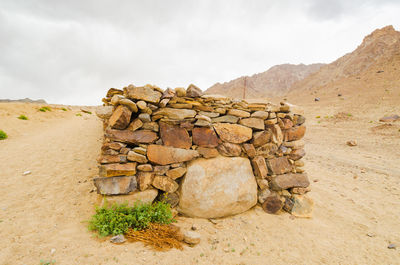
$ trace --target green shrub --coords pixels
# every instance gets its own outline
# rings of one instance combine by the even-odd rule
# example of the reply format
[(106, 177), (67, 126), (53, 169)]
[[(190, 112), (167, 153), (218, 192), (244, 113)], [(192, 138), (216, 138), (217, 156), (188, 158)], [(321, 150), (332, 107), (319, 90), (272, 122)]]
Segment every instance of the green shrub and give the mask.
[(8, 135), (2, 130), (0, 130), (0, 140), (2, 140), (7, 139)]
[(168, 203), (161, 201), (153, 204), (137, 203), (132, 207), (130, 207), (126, 204), (115, 204), (111, 206), (106, 205), (101, 208), (96, 208), (96, 212), (89, 221), (89, 230), (98, 232), (98, 234), (102, 237), (110, 235), (116, 235), (125, 233), (130, 228), (137, 230), (142, 230), (148, 227), (149, 223), (170, 224), (173, 220), (171, 209)]
[(63, 107), (64, 108), (60, 108), (62, 109), (60, 110), (67, 111), (67, 109)]
[(23, 120), (28, 120), (27, 116), (23, 115), (21, 115), (17, 118)]
[(39, 111), (43, 112), (50, 111), (51, 111), (51, 108), (47, 106), (44, 106), (40, 108)]
[(321, 116), (316, 116), (317, 119), (321, 118)]
[(82, 116), (82, 114), (81, 113), (77, 113), (76, 116)]

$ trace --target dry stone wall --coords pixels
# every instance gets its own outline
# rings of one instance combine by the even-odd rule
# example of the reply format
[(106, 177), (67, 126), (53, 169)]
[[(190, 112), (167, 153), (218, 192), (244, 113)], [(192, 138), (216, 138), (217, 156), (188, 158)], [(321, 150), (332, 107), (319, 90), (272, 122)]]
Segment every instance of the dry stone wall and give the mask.
[(107, 200), (113, 202), (127, 201), (131, 204), (138, 200), (150, 202), (157, 198), (163, 197), (182, 214), (196, 217), (211, 218), (223, 217), (244, 212), (259, 202), (267, 213), (277, 213), (284, 210), (301, 217), (310, 217), (313, 204), (312, 200), (305, 195), (309, 190), (309, 180), (303, 168), (304, 144), (303, 138), (306, 130), (304, 115), (292, 113), (290, 104), (253, 103), (217, 96), (213, 97), (204, 95), (198, 87), (191, 85), (186, 89), (180, 88), (162, 90), (155, 86), (148, 85), (140, 87), (129, 85), (122, 90), (111, 88), (103, 100), (104, 105), (97, 110), (97, 114), (104, 122), (104, 141), (99, 159), (99, 176), (93, 180), (101, 199), (107, 195)]

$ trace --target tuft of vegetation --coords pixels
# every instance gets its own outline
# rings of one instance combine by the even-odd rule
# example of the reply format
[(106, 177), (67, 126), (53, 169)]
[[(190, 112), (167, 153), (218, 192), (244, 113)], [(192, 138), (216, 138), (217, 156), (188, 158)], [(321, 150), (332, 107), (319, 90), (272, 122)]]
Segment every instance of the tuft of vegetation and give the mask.
[(321, 116), (316, 116), (317, 119), (321, 118)]
[(39, 108), (39, 111), (43, 112), (50, 111), (51, 111), (51, 108), (47, 106), (42, 106), (44, 107)]
[(60, 108), (62, 109), (60, 110), (67, 111), (67, 109), (63, 107), (64, 108)]
[(96, 208), (96, 212), (89, 221), (89, 230), (98, 232), (99, 236), (103, 237), (105, 236), (122, 234), (126, 233), (129, 228), (136, 230), (142, 230), (148, 227), (150, 223), (169, 224), (174, 221), (171, 210), (170, 205), (162, 200), (153, 204), (137, 202), (133, 207), (129, 207), (127, 203), (118, 205), (117, 203), (110, 206), (106, 203), (104, 207)]
[(17, 118), (23, 120), (28, 120), (28, 117), (24, 115), (21, 115)]
[(41, 260), (40, 263), (40, 265), (51, 265), (56, 263), (56, 261), (54, 260)]
[(8, 138), (8, 135), (2, 130), (0, 130), (0, 140), (3, 140)]
[(76, 116), (82, 116), (82, 114), (81, 113), (77, 113)]

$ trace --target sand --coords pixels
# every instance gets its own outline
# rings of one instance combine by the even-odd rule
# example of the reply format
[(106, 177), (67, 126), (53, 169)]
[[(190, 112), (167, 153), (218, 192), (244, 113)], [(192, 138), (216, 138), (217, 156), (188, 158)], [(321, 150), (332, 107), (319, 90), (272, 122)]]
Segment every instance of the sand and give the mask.
[[(53, 106), (53, 112), (38, 113), (36, 104), (0, 103), (0, 128), (9, 133), (9, 139), (0, 142), (0, 264), (40, 264), (41, 260), (54, 260), (58, 264), (400, 264), (400, 122), (382, 126), (377, 120), (384, 114), (400, 113), (399, 101), (392, 101), (359, 105), (355, 97), (353, 101), (334, 98), (316, 103), (309, 97), (303, 101), (307, 123), (305, 168), (312, 183), (310, 196), (316, 201), (313, 219), (292, 218), (289, 214), (269, 215), (258, 206), (245, 213), (232, 217), (221, 219), (215, 225), (207, 220), (178, 217), (178, 225), (186, 229), (195, 224), (202, 237), (201, 243), (193, 248), (187, 247), (182, 251), (155, 252), (139, 243), (126, 243), (122, 245), (114, 245), (88, 231), (85, 222), (94, 212), (94, 207), (97, 197), (91, 180), (97, 173), (97, 157), (100, 150), (102, 135), (102, 123), (94, 114), (78, 116), (79, 108), (63, 111)], [(358, 145), (354, 147), (346, 146), (347, 140), (356, 140)], [(22, 113), (29, 117), (28, 121), (16, 119)], [(396, 243), (397, 249), (388, 249), (389, 243)], [(23, 176), (23, 172), (30, 170), (31, 174)], [(347, 114), (337, 114), (343, 111)]]

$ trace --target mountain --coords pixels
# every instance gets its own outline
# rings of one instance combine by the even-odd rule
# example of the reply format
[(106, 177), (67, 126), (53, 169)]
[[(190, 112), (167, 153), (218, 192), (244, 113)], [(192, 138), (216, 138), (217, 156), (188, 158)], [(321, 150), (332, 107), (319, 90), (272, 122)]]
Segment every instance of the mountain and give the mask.
[(0, 103), (5, 102), (15, 102), (28, 103), (32, 103), (47, 104), (45, 100), (42, 99), (34, 100), (27, 98), (23, 99), (19, 99), (15, 100), (7, 99), (0, 99)]
[(366, 86), (371, 86), (380, 82), (388, 84), (390, 81), (396, 82), (400, 81), (400, 32), (396, 31), (392, 26), (387, 26), (383, 28), (375, 30), (364, 38), (362, 43), (352, 52), (345, 55), (333, 62), (322, 67), (318, 71), (295, 83), (292, 87), (290, 93), (297, 94), (312, 90), (312, 92), (321, 91), (327, 92), (331, 88), (337, 90), (344, 87), (349, 87), (351, 82), (353, 87), (359, 85)]
[(249, 76), (243, 76), (228, 82), (222, 83), (217, 83), (205, 91), (206, 94), (216, 94), (223, 95), (235, 98), (243, 98), (245, 92), (245, 98), (251, 98), (268, 97), (286, 94), (292, 85), (297, 81), (301, 80), (320, 69), (325, 64), (313, 64), (307, 65), (301, 64), (297, 65), (289, 64), (283, 64), (274, 66), (267, 70), (267, 71)]

